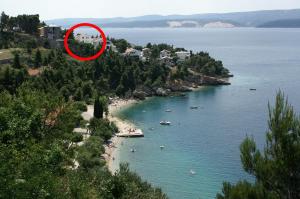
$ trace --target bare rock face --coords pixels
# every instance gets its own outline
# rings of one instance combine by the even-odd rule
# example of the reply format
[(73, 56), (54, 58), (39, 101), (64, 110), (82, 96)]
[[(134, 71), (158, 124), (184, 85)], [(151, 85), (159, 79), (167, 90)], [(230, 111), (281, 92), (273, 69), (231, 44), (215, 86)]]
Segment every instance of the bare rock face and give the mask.
[(146, 86), (139, 86), (132, 94), (133, 97), (140, 100), (144, 100), (146, 97), (155, 96), (168, 96), (173, 92), (177, 93), (178, 92), (182, 93), (183, 92), (187, 92), (192, 91), (192, 88), (203, 85), (230, 85), (230, 84), (227, 79), (216, 77), (207, 76), (200, 74), (191, 74), (183, 80), (181, 80), (167, 81), (167, 82), (163, 87), (153, 88)]
[(217, 77), (214, 77), (202, 75), (189, 75), (186, 79), (186, 81), (199, 85), (230, 85), (230, 83), (225, 79)]
[(207, 85), (229, 85), (231, 84), (227, 81), (223, 79), (219, 78), (206, 76), (202, 76), (202, 84)]
[(173, 84), (169, 84), (168, 87), (172, 92), (186, 92), (191, 91), (191, 90), (188, 84), (182, 83), (184, 84), (177, 84), (179, 83), (175, 84), (177, 83), (171, 83)]
[(162, 88), (157, 88), (155, 93), (156, 93), (157, 96), (168, 96), (169, 94), (169, 90)]
[(153, 90), (153, 89), (146, 86), (138, 86), (140, 87), (136, 88), (135, 93), (142, 93), (146, 96), (144, 97), (149, 97), (155, 95), (155, 90)]
[(143, 91), (139, 91), (135, 90), (133, 93), (133, 97), (140, 100), (144, 100), (145, 99), (147, 94)]

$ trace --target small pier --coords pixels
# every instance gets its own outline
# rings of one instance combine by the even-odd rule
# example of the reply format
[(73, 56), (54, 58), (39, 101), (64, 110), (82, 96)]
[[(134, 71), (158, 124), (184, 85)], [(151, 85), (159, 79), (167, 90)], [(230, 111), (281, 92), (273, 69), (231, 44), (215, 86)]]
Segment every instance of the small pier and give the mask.
[(118, 137), (125, 137), (129, 138), (138, 137), (144, 137), (144, 135), (141, 129), (134, 129), (136, 130), (124, 132), (118, 133), (115, 135)]

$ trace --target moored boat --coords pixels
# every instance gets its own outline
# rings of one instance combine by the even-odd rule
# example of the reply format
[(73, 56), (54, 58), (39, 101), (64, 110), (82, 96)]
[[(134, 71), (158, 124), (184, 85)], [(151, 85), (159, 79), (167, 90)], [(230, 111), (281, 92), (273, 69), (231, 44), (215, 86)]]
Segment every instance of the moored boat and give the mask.
[(171, 122), (169, 121), (161, 121), (160, 124), (163, 125), (171, 125)]

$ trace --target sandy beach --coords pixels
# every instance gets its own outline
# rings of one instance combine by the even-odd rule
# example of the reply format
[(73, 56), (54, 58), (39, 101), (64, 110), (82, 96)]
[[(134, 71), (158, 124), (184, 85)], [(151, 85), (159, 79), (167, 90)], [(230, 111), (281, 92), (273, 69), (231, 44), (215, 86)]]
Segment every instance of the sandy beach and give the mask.
[[(115, 123), (119, 130), (119, 133), (123, 133), (127, 132), (132, 129), (136, 129), (135, 128), (134, 124), (133, 124), (128, 121), (123, 120), (119, 118), (116, 116), (117, 112), (134, 104), (138, 103), (138, 101), (133, 99), (124, 99), (116, 98), (111, 100), (111, 102), (108, 107), (109, 112), (108, 117), (107, 117), (110, 121)], [(106, 161), (108, 168), (113, 173), (115, 169), (113, 164), (118, 155), (118, 151), (116, 150), (124, 138), (118, 137), (116, 135), (111, 138), (109, 145), (104, 145), (105, 151), (103, 155)], [(94, 107), (93, 105), (88, 105), (87, 107), (87, 111), (82, 113), (82, 117), (86, 120), (88, 121), (93, 117)], [(81, 130), (83, 129), (78, 129)]]
[[(127, 132), (131, 129), (135, 129), (135, 128), (134, 124), (133, 124), (128, 121), (123, 120), (117, 117), (116, 113), (121, 110), (137, 103), (138, 103), (138, 101), (133, 99), (126, 100), (122, 99), (116, 99), (112, 101), (112, 102), (109, 106), (109, 111), (108, 118), (110, 121), (115, 123), (119, 130), (119, 133)], [(127, 139), (115, 136), (111, 138), (111, 142), (110, 144), (105, 146), (105, 157), (108, 168), (112, 173), (117, 168), (114, 168), (114, 161), (118, 156), (118, 151), (117, 149), (120, 145), (123, 139)]]

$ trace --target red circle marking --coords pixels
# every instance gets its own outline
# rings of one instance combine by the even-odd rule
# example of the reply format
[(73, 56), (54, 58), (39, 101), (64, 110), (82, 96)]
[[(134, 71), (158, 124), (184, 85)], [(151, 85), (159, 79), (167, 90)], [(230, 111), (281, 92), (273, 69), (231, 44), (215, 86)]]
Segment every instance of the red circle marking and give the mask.
[[(86, 61), (93, 60), (97, 58), (102, 54), (103, 54), (106, 48), (106, 46), (107, 40), (105, 35), (102, 29), (97, 26), (93, 24), (87, 23), (80, 23), (71, 27), (66, 33), (64, 40), (64, 46), (68, 54), (75, 59), (82, 61)], [(95, 29), (100, 33), (103, 41), (102, 44), (102, 46), (99, 52), (96, 52), (98, 53), (94, 55), (89, 57), (81, 57), (73, 53), (70, 49), (68, 43), (68, 39), (70, 35), (75, 29), (79, 27), (84, 27), (82, 26), (87, 26)]]

